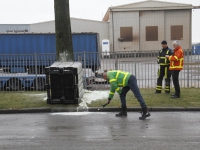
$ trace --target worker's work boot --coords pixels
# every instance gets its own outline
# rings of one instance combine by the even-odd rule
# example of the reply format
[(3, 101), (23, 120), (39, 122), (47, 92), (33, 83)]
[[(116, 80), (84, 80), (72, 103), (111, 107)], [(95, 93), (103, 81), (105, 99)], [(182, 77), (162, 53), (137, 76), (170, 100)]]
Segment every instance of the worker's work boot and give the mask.
[(142, 110), (141, 114), (143, 115), (140, 117), (139, 116), (139, 120), (142, 120), (147, 119), (145, 118), (150, 116), (150, 114), (148, 110), (147, 107), (143, 107)]
[(122, 107), (120, 112), (117, 114), (116, 113), (116, 117), (120, 117), (127, 116), (127, 107)]

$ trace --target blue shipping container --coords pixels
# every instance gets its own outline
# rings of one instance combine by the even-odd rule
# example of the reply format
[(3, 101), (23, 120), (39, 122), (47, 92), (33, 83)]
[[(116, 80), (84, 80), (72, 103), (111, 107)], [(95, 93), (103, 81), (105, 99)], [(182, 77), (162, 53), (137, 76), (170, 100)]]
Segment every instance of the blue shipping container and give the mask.
[[(0, 34), (0, 50), (1, 54), (25, 54), (44, 53), (56, 53), (56, 39), (55, 34)], [(89, 52), (98, 52), (99, 48), (99, 38), (97, 33), (74, 33), (72, 34), (73, 48), (74, 52), (84, 52), (82, 51)]]
[[(28, 55), (37, 53), (38, 54), (48, 54), (52, 53), (55, 54), (56, 52), (56, 38), (55, 34), (50, 33), (50, 34), (41, 33), (39, 34), (26, 33), (24, 34), (0, 34), (0, 63), (1, 61), (0, 67), (5, 65), (4, 64), (6, 63), (7, 68), (9, 65), (5, 60), (10, 60), (11, 54), (14, 60), (21, 60), (25, 58), (25, 56), (17, 56), (21, 58), (16, 58), (15, 54), (19, 55), (24, 54)], [(81, 60), (86, 59), (86, 66), (84, 67), (90, 68), (94, 71), (100, 64), (99, 55), (98, 56), (99, 48), (99, 37), (98, 33), (74, 33), (73, 32), (72, 37), (74, 56), (75, 61), (77, 61), (81, 56)], [(46, 66), (46, 63), (41, 64), (41, 61), (49, 63), (49, 58), (44, 55), (44, 57), (42, 57), (38, 58), (38, 63), (37, 63), (39, 66), (44, 65)], [(14, 64), (17, 67), (24, 67), (24, 61), (19, 62), (21, 63), (16, 63), (16, 61), (11, 61), (8, 63), (11, 63), (10, 66)], [(34, 61), (34, 57), (30, 57), (26, 57), (26, 62), (28, 58), (29, 64), (35, 65)], [(83, 54), (84, 50), (88, 54), (86, 55)]]
[(0, 50), (1, 54), (26, 54), (43, 53), (55, 53), (56, 51), (55, 38), (55, 34), (0, 34)]
[(196, 46), (192, 46), (192, 54), (195, 55), (200, 55), (200, 45)]

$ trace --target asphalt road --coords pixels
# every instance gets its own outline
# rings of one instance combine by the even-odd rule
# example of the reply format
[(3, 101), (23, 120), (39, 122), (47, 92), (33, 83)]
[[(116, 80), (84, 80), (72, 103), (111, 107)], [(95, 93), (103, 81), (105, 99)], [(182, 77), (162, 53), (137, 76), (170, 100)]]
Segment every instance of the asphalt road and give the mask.
[(20, 114), (0, 115), (0, 149), (3, 150), (190, 150), (199, 150), (200, 146), (200, 130), (199, 126), (200, 122), (200, 117), (199, 112), (152, 112), (152, 116), (148, 119), (144, 121), (138, 120), (140, 114), (135, 112), (129, 112), (127, 118), (119, 118), (115, 117), (115, 113), (92, 113), (86, 112), (82, 113), (75, 112), (77, 113), (62, 113), (40, 114)]

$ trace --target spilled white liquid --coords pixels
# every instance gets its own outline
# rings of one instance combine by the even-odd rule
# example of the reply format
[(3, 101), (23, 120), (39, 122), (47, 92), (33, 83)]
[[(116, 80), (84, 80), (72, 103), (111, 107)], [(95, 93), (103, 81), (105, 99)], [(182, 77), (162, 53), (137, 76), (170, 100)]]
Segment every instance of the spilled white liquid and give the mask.
[(82, 100), (81, 98), (81, 103), (78, 105), (82, 107), (87, 107), (87, 102), (89, 105), (92, 101), (103, 100), (107, 98), (108, 98), (109, 92), (110, 91), (91, 91), (85, 90), (84, 93)]
[[(87, 104), (89, 104), (93, 101), (98, 101), (107, 99), (109, 94), (109, 91), (94, 91), (84, 90), (84, 94), (79, 105), (79, 107), (86, 108), (87, 108)], [(47, 93), (43, 93), (39, 94), (24, 94), (28, 96), (32, 96), (34, 97), (38, 100), (41, 100), (46, 101), (47, 99)]]

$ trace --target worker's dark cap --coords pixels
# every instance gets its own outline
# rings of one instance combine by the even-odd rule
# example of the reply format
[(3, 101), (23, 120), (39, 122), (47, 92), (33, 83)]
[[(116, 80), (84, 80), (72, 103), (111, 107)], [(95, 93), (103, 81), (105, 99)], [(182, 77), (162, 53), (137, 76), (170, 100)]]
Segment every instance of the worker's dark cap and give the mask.
[(163, 44), (167, 44), (167, 41), (164, 40), (160, 43)]

